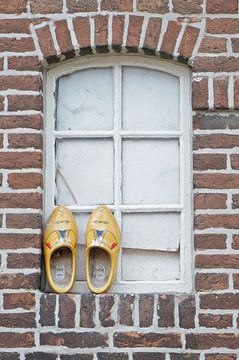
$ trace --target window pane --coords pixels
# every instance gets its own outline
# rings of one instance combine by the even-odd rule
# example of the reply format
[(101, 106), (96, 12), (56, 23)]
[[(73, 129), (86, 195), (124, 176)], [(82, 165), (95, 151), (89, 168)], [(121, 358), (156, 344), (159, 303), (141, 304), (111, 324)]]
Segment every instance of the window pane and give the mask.
[(112, 129), (113, 125), (113, 100), (114, 96), (112, 70), (111, 68), (98, 68), (96, 69), (90, 69), (79, 71), (63, 77), (59, 80), (57, 104), (57, 130), (80, 130), (103, 129)]
[(179, 129), (179, 78), (162, 72), (150, 69), (135, 67), (123, 67), (123, 129), (150, 130), (175, 130)]
[(178, 140), (144, 140), (123, 140), (123, 152), (122, 156), (123, 168), (123, 200), (124, 204), (175, 204), (179, 203), (179, 145)]
[(158, 251), (141, 250), (131, 249), (123, 249), (122, 254), (122, 280), (129, 281), (158, 281), (163, 280), (163, 281), (179, 279), (180, 275), (180, 258), (178, 253), (166, 253)]
[(64, 177), (71, 188), (76, 198), (78, 205), (88, 205), (109, 204), (113, 204), (113, 185), (114, 181), (113, 160), (113, 141), (110, 139), (72, 139), (68, 140), (61, 140), (57, 141), (56, 154), (56, 163), (60, 170), (61, 174), (57, 171), (56, 179), (57, 191), (57, 204), (75, 204), (74, 200), (63, 178)]
[(152, 249), (166, 251), (178, 251), (180, 239), (180, 214), (176, 213), (134, 213), (130, 214), (123, 214), (122, 241), (122, 246), (127, 248)]

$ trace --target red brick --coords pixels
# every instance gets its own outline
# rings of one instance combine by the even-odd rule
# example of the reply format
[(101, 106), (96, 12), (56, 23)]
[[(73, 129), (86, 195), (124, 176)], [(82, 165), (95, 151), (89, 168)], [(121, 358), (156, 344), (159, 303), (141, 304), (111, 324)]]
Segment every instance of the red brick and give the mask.
[(174, 314), (175, 303), (174, 296), (172, 295), (160, 295), (158, 301), (158, 318), (159, 316), (158, 325), (160, 327), (173, 327), (175, 323)]
[(101, 0), (101, 10), (113, 11), (122, 12), (131, 12), (133, 9), (133, 0), (119, 0), (121, 1), (115, 0)]
[(58, 323), (58, 327), (63, 328), (74, 328), (75, 326), (75, 318), (76, 308), (76, 304), (74, 300), (74, 296), (72, 295), (62, 295), (59, 299), (59, 312), (58, 316), (59, 320)]
[(0, 33), (2, 34), (21, 33), (30, 34), (30, 30), (29, 26), (30, 24), (30, 20), (28, 19), (1, 19), (0, 22)]
[(58, 346), (62, 346), (70, 348), (90, 348), (103, 347), (103, 348), (108, 346), (108, 334), (104, 334), (96, 332), (75, 332), (70, 331), (66, 332), (62, 332), (58, 333), (48, 332), (40, 334), (40, 344), (43, 345)]
[(74, 52), (74, 49), (71, 40), (70, 32), (67, 25), (67, 21), (65, 20), (55, 21), (55, 30), (57, 41), (59, 45), (61, 52), (61, 54), (65, 55), (67, 57), (71, 57)]
[(220, 329), (232, 327), (232, 315), (228, 314), (224, 315), (204, 314), (199, 314), (199, 322), (200, 326), (210, 328), (215, 328)]
[(98, 15), (94, 17), (95, 29), (95, 46), (97, 51), (99, 52), (103, 52), (108, 49), (108, 16)]
[(143, 21), (143, 17), (141, 16), (130, 16), (129, 19), (129, 24), (128, 29), (127, 40), (126, 45), (127, 49), (130, 49), (137, 52), (139, 44), (141, 32), (142, 30)]
[(23, 254), (9, 253), (7, 259), (7, 267), (11, 269), (31, 269), (35, 268), (39, 269), (41, 265), (41, 255), (39, 254), (21, 253)]
[(90, 31), (90, 22), (89, 17), (77, 17), (73, 19), (74, 28), (76, 37), (82, 52), (84, 48), (84, 51), (92, 52), (91, 48)]
[(20, 328), (35, 328), (36, 326), (35, 313), (31, 312), (29, 313), (16, 313), (18, 314), (10, 313), (9, 314), (3, 313), (5, 314), (0, 314), (0, 325), (1, 327)]
[(18, 149), (31, 148), (42, 149), (42, 135), (40, 134), (22, 134), (16, 133), (18, 134), (9, 134), (8, 137), (8, 144), (9, 142), (8, 148), (13, 149)]
[(237, 170), (239, 170), (239, 155), (235, 154), (231, 154), (233, 155), (230, 155), (231, 165), (232, 169)]
[(2, 96), (0, 96), (0, 111), (3, 111), (4, 109), (4, 97)]
[[(35, 351), (32, 353), (26, 353), (25, 356), (25, 360), (57, 360), (58, 358), (57, 354), (56, 353), (40, 352)], [(68, 355), (63, 355), (61, 356), (61, 360), (66, 360)], [(85, 359), (81, 359), (83, 360), (94, 360), (90, 358), (89, 359), (86, 357)], [(70, 355), (72, 360), (74, 360), (74, 355)], [(64, 357), (66, 356), (66, 358)]]
[(193, 157), (193, 166), (194, 170), (203, 170), (214, 169), (214, 170), (218, 169), (218, 170), (227, 168), (227, 155), (225, 154), (194, 154)]
[(94, 316), (96, 308), (95, 301), (95, 295), (91, 294), (82, 294), (81, 297), (80, 319), (80, 327), (87, 328), (93, 328), (95, 327)]
[(40, 173), (10, 173), (8, 176), (8, 185), (13, 189), (31, 189), (35, 188), (42, 187), (42, 174)]
[(174, 21), (169, 21), (168, 24), (167, 29), (164, 35), (162, 44), (160, 50), (160, 52), (166, 56), (172, 57), (173, 54), (175, 49), (177, 39), (181, 29), (181, 24), (178, 23)]
[(235, 109), (239, 109), (239, 77), (235, 77), (234, 80), (234, 107)]
[(238, 209), (239, 207), (239, 194), (233, 194), (232, 197), (232, 209)]
[(84, 12), (97, 11), (98, 6), (97, 1), (98, 0), (67, 0), (67, 4), (68, 10), (70, 13), (80, 12)]
[(11, 56), (13, 57), (8, 57), (8, 67), (10, 70), (27, 71), (40, 71), (42, 68), (42, 66), (37, 56), (21, 56), (17, 57)]
[(220, 189), (232, 189), (230, 188), (237, 189), (239, 186), (239, 175), (235, 174), (195, 174), (194, 177), (194, 188), (199, 188)]
[(18, 111), (31, 110), (42, 111), (43, 109), (43, 100), (41, 95), (33, 96), (35, 95), (9, 95), (8, 98), (8, 111)]
[(154, 307), (154, 295), (147, 295), (141, 294), (139, 298), (139, 323), (140, 327), (149, 327), (151, 326), (153, 321)]
[(214, 34), (237, 34), (238, 32), (239, 23), (239, 19), (234, 18), (220, 18), (212, 19), (208, 18), (207, 20), (206, 18), (206, 32)]
[(207, 110), (208, 108), (208, 78), (202, 77), (198, 78), (194, 78), (192, 86), (192, 105), (194, 110), (198, 109), (199, 110)]
[(155, 51), (157, 47), (160, 33), (161, 31), (162, 20), (159, 18), (150, 18), (148, 24), (145, 37), (144, 42), (143, 48), (146, 53), (149, 52)]
[(24, 228), (37, 229), (41, 228), (42, 223), (42, 219), (41, 215), (33, 213), (34, 214), (6, 214), (6, 224), (7, 228), (23, 229)]
[(238, 135), (218, 134), (212, 134), (208, 135), (200, 135), (194, 136), (194, 150), (202, 149), (207, 148), (220, 149), (224, 149), (237, 147), (239, 139)]
[(199, 360), (199, 354), (193, 353), (176, 353), (172, 354), (171, 352), (170, 356), (170, 360)]
[(3, 52), (22, 52), (33, 51), (35, 50), (35, 46), (33, 41), (32, 38), (13, 38), (3, 37), (1, 38), (0, 39), (0, 51)]
[(218, 78), (214, 78), (214, 103), (215, 109), (227, 109), (228, 107), (228, 88), (229, 78), (227, 77), (220, 77)]
[(174, 333), (166, 333), (162, 334), (158, 333), (146, 333), (128, 332), (122, 333), (124, 332), (116, 332), (114, 335), (114, 346), (121, 348), (133, 348), (137, 347), (138, 348), (152, 347), (161, 348), (159, 347), (168, 348), (166, 347), (173, 348), (181, 348), (182, 344), (181, 342), (181, 338), (180, 334)]
[(198, 28), (190, 27), (192, 26), (187, 26), (183, 35), (179, 48), (179, 56), (188, 59), (186, 58), (190, 58), (192, 55), (193, 50), (196, 44), (196, 42), (198, 38), (200, 30)]
[(113, 16), (112, 23), (112, 47), (115, 49), (121, 49), (122, 44), (123, 40), (124, 27), (125, 21), (125, 17), (120, 15), (116, 16)]
[(2, 58), (0, 58), (0, 71), (4, 70), (3, 69), (3, 65), (4, 59)]
[(34, 289), (38, 289), (40, 284), (40, 275), (37, 273), (29, 274), (25, 274), (19, 273), (17, 274), (0, 274), (0, 289), (5, 289), (3, 290), (10, 289), (29, 289), (27, 290)]
[(217, 254), (213, 255), (205, 254), (201, 254), (196, 256), (195, 263), (197, 268), (221, 268), (238, 269), (239, 267), (239, 255), (233, 255), (229, 254), (225, 255)]
[(49, 25), (47, 25), (36, 30), (36, 32), (39, 44), (44, 57), (44, 58), (48, 58), (56, 56), (57, 54), (52, 37), (50, 30)]
[(225, 38), (221, 38), (210, 36), (205, 36), (202, 40), (201, 44), (200, 45), (199, 52), (206, 53), (218, 53), (227, 52), (227, 39)]
[(224, 294), (211, 294), (201, 295), (200, 298), (200, 307), (203, 309), (212, 309), (233, 310), (238, 310), (239, 308), (239, 294), (226, 293)]
[(3, 294), (3, 308), (6, 309), (12, 309), (23, 308), (21, 309), (29, 310), (35, 307), (36, 303), (35, 296), (35, 294), (31, 293), (5, 293), (7, 294)]
[(25, 90), (38, 91), (42, 90), (42, 81), (40, 76), (29, 76), (25, 75), (23, 76), (0, 76), (0, 91), (4, 91), (10, 89)]
[(203, 71), (210, 72), (230, 72), (239, 71), (239, 65), (238, 58), (234, 57), (216, 56), (218, 57), (196, 57), (193, 61), (193, 66), (192, 68), (194, 72), (205, 72)]
[(124, 294), (120, 296), (118, 308), (118, 313), (119, 323), (123, 325), (129, 326), (133, 326), (134, 321), (133, 316), (134, 306), (135, 296), (130, 294)]
[(37, 14), (41, 13), (44, 14), (53, 13), (58, 13), (62, 12), (62, 0), (50, 0), (52, 1), (45, 0), (41, 0), (40, 2), (37, 0), (30, 0), (30, 7), (31, 11), (33, 14)]
[(102, 327), (111, 327), (115, 325), (115, 321), (112, 319), (111, 310), (114, 304), (114, 297), (111, 295), (106, 295), (102, 297), (101, 297), (99, 301), (100, 307), (99, 318)]
[(218, 13), (237, 13), (238, 11), (238, 1), (236, 0), (226, 0), (228, 1), (222, 0), (207, 0), (206, 7), (206, 11), (209, 13), (217, 14)]
[(238, 53), (239, 51), (239, 39), (237, 38), (233, 38), (231, 39), (233, 52)]
[(209, 274), (205, 273), (197, 273), (196, 276), (195, 281), (195, 285), (196, 291), (204, 291), (221, 290), (228, 289), (229, 285), (229, 276), (228, 274), (224, 274), (210, 273)]
[(233, 248), (235, 250), (239, 250), (239, 235), (235, 234), (237, 235), (233, 235), (232, 249)]
[(233, 285), (234, 289), (239, 289), (239, 274), (233, 274)]
[[(220, 249), (226, 249), (226, 244), (227, 236), (224, 234), (196, 234), (195, 233), (194, 238), (195, 249), (200, 250)], [(238, 243), (238, 249), (239, 247), (239, 241)]]
[[(165, 355), (164, 353), (154, 352), (134, 352), (133, 355), (133, 360), (165, 360)], [(99, 360), (104, 360), (104, 358), (103, 358)], [(120, 357), (119, 360), (121, 360), (122, 359)], [(127, 358), (125, 359), (125, 360), (129, 359)], [(124, 360), (124, 359), (123, 357), (122, 360)], [(114, 360), (114, 358), (111, 359)], [(111, 360), (110, 358), (109, 360)]]
[(215, 354), (206, 354), (205, 356), (205, 360), (235, 360), (237, 359), (237, 355), (233, 354), (217, 354), (213, 353)]
[(42, 195), (38, 193), (4, 193), (0, 194), (0, 208), (28, 208), (41, 209), (42, 205)]
[(187, 296), (189, 297), (184, 296), (179, 299), (179, 326), (182, 328), (188, 329), (191, 328), (195, 328), (195, 321), (196, 307), (195, 300), (194, 296)]
[(42, 154), (39, 152), (1, 152), (0, 155), (0, 168), (9, 169), (13, 169), (32, 168), (41, 168), (42, 166)]
[(152, 13), (159, 13), (163, 14), (168, 12), (169, 10), (169, 1), (167, 0), (137, 0), (137, 10), (140, 11), (144, 11)]
[(219, 129), (238, 129), (239, 127), (239, 118), (236, 114), (224, 115), (220, 115), (216, 113), (212, 113), (214, 114), (196, 114), (193, 119), (194, 125), (194, 129), (210, 130)]
[(197, 209), (226, 209), (227, 207), (226, 200), (227, 202), (227, 195), (225, 194), (214, 194), (204, 193), (200, 194), (196, 193), (194, 197), (194, 208)]
[(55, 317), (56, 299), (56, 295), (54, 294), (42, 294), (40, 300), (40, 316), (39, 323), (40, 323), (42, 327), (47, 326), (55, 326)]
[(0, 148), (3, 148), (3, 134), (0, 134)]
[(34, 333), (30, 332), (22, 333), (5, 332), (1, 332), (0, 335), (0, 347), (3, 348), (27, 348), (35, 346), (35, 344)]
[(173, 0), (173, 12), (184, 14), (198, 14), (202, 13), (202, 0), (192, 0), (188, 1), (182, 0)]
[(238, 334), (230, 333), (222, 334), (224, 333), (210, 334), (200, 334), (196, 333), (198, 334), (187, 334), (186, 337), (186, 348), (188, 349), (192, 349), (201, 350), (215, 348), (221, 348), (238, 349), (239, 347), (239, 336)]
[(12, 0), (10, 1), (4, 1), (0, 2), (0, 13), (7, 14), (13, 14), (11, 13), (17, 14), (26, 13), (27, 11), (27, 0)]
[(12, 233), (8, 233), (6, 234), (0, 234), (0, 249), (20, 249), (32, 247), (33, 248), (40, 248), (41, 246), (41, 237), (40, 235), (32, 234), (22, 234), (24, 233), (19, 234), (15, 233), (11, 234)]

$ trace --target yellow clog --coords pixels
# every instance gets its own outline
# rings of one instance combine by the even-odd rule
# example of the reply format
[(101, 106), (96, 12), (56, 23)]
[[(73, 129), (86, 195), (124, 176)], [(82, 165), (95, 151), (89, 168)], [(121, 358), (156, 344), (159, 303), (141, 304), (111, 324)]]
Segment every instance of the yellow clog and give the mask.
[(120, 250), (120, 230), (115, 218), (106, 206), (99, 206), (94, 210), (89, 219), (86, 231), (86, 276), (89, 289), (95, 293), (102, 293), (108, 290), (113, 284), (116, 274), (118, 258)]
[(68, 292), (71, 288), (75, 279), (76, 265), (77, 232), (77, 226), (74, 218), (70, 210), (63, 206), (58, 206), (51, 215), (44, 232), (43, 246), (47, 279), (52, 290), (59, 294)]

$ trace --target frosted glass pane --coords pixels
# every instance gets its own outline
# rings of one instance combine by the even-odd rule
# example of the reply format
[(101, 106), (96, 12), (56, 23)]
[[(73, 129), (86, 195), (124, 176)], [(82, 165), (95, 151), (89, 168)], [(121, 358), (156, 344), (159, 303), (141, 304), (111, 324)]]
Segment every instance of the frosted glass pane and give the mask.
[(123, 214), (122, 241), (122, 246), (127, 248), (150, 249), (166, 251), (178, 251), (180, 239), (180, 214), (176, 213), (137, 213), (132, 214)]
[(175, 130), (179, 128), (179, 79), (175, 76), (155, 70), (145, 68), (133, 67), (123, 67), (123, 129), (150, 130)]
[(61, 140), (57, 142), (56, 151), (56, 162), (63, 176), (57, 170), (56, 179), (57, 192), (56, 197), (57, 204), (75, 204), (73, 197), (68, 188), (63, 178), (65, 178), (76, 198), (78, 205), (88, 205), (111, 204), (113, 203), (113, 181), (114, 183), (113, 170), (113, 141), (110, 139), (71, 139), (67, 140)]
[(62, 77), (59, 81), (57, 103), (57, 130), (80, 130), (103, 129), (112, 129), (113, 125), (113, 114), (114, 92), (113, 85), (112, 68), (98, 68), (96, 69), (92, 69), (82, 70), (66, 76)]
[(166, 253), (158, 251), (141, 250), (123, 249), (122, 254), (122, 280), (129, 281), (157, 281), (178, 280), (180, 277), (180, 258), (179, 253)]
[(124, 204), (179, 204), (179, 145), (178, 140), (123, 140), (123, 152), (122, 156), (123, 166), (123, 200)]

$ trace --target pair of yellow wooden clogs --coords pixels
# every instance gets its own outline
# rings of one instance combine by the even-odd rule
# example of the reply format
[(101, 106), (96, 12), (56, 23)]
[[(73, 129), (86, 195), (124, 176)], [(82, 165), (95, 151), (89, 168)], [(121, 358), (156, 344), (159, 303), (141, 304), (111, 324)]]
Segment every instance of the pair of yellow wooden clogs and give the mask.
[[(102, 293), (109, 289), (113, 283), (116, 274), (118, 257), (120, 249), (120, 229), (114, 217), (110, 211), (106, 206), (99, 206), (94, 210), (89, 219), (86, 231), (86, 276), (88, 285), (90, 290), (95, 293)], [(77, 230), (76, 222), (70, 210), (63, 206), (59, 206), (53, 212), (45, 229), (43, 244), (47, 279), (52, 290), (58, 293), (65, 293), (70, 290), (74, 282), (76, 270)]]

